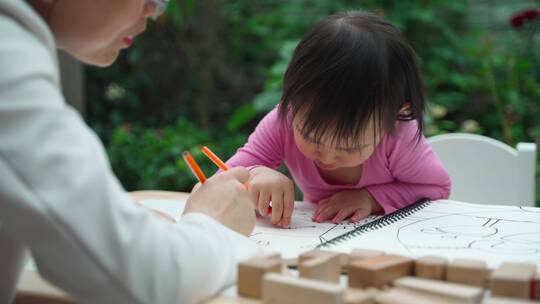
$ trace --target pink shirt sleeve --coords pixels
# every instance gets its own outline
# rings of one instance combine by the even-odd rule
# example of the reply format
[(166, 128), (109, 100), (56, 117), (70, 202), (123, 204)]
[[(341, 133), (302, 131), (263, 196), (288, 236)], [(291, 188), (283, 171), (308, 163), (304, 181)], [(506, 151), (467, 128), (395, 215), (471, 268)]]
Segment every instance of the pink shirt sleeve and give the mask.
[(386, 137), (382, 144), (388, 160), (388, 166), (395, 180), (391, 183), (368, 186), (366, 188), (382, 207), (387, 214), (401, 208), (405, 207), (421, 199), (425, 198), (433, 200), (448, 198), (450, 194), (451, 182), (449, 175), (438, 158), (434, 153), (423, 135), (418, 142), (415, 136), (418, 129), (416, 122), (398, 122), (395, 135)]
[(228, 166), (232, 167), (241, 166), (251, 168), (258, 166), (265, 166), (274, 169), (278, 168), (284, 157), (284, 145), (285, 139), (284, 128), (279, 121), (277, 108), (275, 108), (264, 117), (260, 122), (253, 133), (249, 137), (247, 143), (241, 148), (226, 162)]

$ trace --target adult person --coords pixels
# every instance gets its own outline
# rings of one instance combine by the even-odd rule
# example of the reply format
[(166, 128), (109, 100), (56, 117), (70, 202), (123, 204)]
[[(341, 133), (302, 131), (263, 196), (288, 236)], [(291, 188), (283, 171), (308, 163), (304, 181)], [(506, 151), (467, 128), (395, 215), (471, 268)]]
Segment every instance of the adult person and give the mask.
[(247, 169), (235, 169), (214, 176), (192, 194), (187, 203), (185, 215), (177, 224), (165, 221), (145, 209), (135, 206), (112, 172), (102, 145), (76, 112), (66, 104), (61, 94), (56, 49), (63, 49), (84, 63), (100, 66), (113, 64), (121, 49), (128, 48), (134, 37), (144, 31), (148, 17), (159, 14), (165, 3), (159, 0), (0, 0), (0, 303), (10, 303), (14, 295), (15, 286), (26, 256), (32, 256), (42, 276), (71, 294), (83, 303), (192, 303), (210, 296), (235, 279), (236, 262), (258, 253), (258, 248), (245, 237), (254, 227), (255, 215), (243, 183), (249, 178)]

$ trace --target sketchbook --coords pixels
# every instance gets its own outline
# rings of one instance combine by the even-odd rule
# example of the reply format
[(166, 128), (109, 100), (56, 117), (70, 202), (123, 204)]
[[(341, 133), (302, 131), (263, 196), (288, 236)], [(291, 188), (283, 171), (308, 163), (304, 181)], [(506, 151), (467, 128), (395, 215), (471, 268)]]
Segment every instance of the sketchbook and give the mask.
[[(317, 206), (306, 202), (296, 202), (290, 229), (274, 228), (266, 218), (258, 218), (256, 226), (250, 238), (269, 252), (280, 252), (287, 261), (294, 261), (300, 253), (316, 248), (320, 248), (349, 253), (356, 248), (381, 250), (390, 253), (403, 255), (415, 258), (427, 255), (438, 255), (449, 259), (460, 258), (480, 259), (485, 260), (490, 268), (497, 268), (503, 261), (540, 263), (540, 208), (528, 207), (483, 205), (466, 203), (448, 200), (423, 201), (381, 217), (370, 217), (356, 224), (349, 223), (337, 224), (311, 222), (311, 216)], [(145, 200), (142, 204), (169, 214), (178, 219), (182, 212), (185, 201)]]
[(489, 268), (496, 268), (503, 262), (531, 262), (540, 265), (540, 208), (528, 207), (472, 204), (448, 200), (426, 201), (417, 203), (362, 226), (326, 242), (318, 247), (348, 253), (354, 248), (375, 249), (416, 258), (421, 256), (434, 255), (445, 257), (449, 259), (459, 258), (480, 259), (485, 260)]

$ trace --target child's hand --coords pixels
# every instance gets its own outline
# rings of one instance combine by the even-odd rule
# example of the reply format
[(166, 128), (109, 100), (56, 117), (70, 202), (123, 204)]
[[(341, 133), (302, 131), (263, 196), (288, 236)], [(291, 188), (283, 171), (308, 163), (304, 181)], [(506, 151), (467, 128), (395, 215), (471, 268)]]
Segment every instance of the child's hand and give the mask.
[(321, 200), (312, 218), (316, 222), (323, 222), (331, 219), (331, 221), (337, 224), (350, 217), (350, 222), (357, 222), (362, 219), (373, 213), (378, 213), (382, 212), (382, 208), (378, 203), (371, 195), (368, 191), (364, 189), (352, 190), (339, 192), (328, 198)]
[(255, 207), (262, 216), (270, 215), (268, 212), (270, 202), (272, 202), (271, 222), (275, 225), (285, 228), (289, 227), (294, 206), (294, 185), (291, 179), (276, 170), (261, 166), (250, 170), (251, 175), (249, 183), (249, 190), (252, 201)]

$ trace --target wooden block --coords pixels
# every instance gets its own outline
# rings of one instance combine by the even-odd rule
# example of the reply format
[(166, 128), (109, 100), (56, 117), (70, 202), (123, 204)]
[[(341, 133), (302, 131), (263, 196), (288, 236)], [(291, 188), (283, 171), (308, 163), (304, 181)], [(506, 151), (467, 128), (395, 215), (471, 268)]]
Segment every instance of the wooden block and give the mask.
[(446, 273), (446, 280), (450, 282), (476, 286), (485, 288), (489, 272), (484, 261), (479, 260), (467, 259), (455, 259), (448, 265)]
[(446, 272), (448, 261), (446, 258), (434, 256), (427, 256), (419, 258), (415, 261), (415, 276), (422, 278), (438, 280), (446, 280)]
[(433, 303), (442, 304), (462, 304), (464, 303), (454, 299), (449, 298), (441, 297), (437, 295), (423, 293), (397, 287), (380, 292), (375, 297), (376, 303), (381, 304), (435, 304)]
[[(244, 297), (240, 297), (236, 295), (225, 294), (221, 294), (208, 300), (203, 302), (199, 302), (202, 304), (262, 304), (262, 300), (258, 299)], [(33, 304), (31, 303), (13, 303), (16, 304)], [(38, 303), (40, 304), (46, 304), (48, 303)]]
[(298, 266), (299, 276), (305, 278), (338, 283), (340, 278), (341, 270), (341, 258), (342, 254), (338, 253), (330, 252), (330, 253), (318, 256), (314, 258), (301, 260)]
[(394, 304), (398, 303), (403, 304), (433, 304), (425, 299), (421, 299), (416, 293), (402, 290), (397, 288), (391, 288), (391, 289), (381, 292), (375, 296), (376, 303), (381, 304)]
[(345, 292), (345, 288), (337, 284), (314, 280), (301, 278), (297, 278), (275, 273), (268, 273), (264, 275), (263, 284), (262, 301), (266, 304), (296, 304), (300, 303), (319, 304), (344, 304)]
[(492, 295), (496, 296), (516, 298), (529, 299), (534, 296), (534, 292), (532, 288), (537, 269), (535, 264), (521, 263), (512, 263), (506, 262), (493, 272), (490, 279), (491, 285), (491, 291)]
[(501, 297), (491, 297), (489, 301), (485, 302), (489, 304), (537, 304), (540, 302), (527, 300), (511, 298)]
[(537, 274), (532, 284), (533, 284), (532, 290), (533, 292), (532, 298), (535, 300), (540, 301), (540, 274)]
[(373, 288), (366, 289), (362, 289), (350, 288), (346, 290), (345, 295), (345, 304), (375, 304), (375, 296), (378, 292), (378, 290)]
[(393, 285), (397, 287), (435, 296), (446, 299), (449, 301), (456, 301), (462, 303), (481, 303), (483, 298), (484, 290), (483, 288), (460, 284), (415, 277), (404, 277), (398, 279), (393, 282)]
[(312, 259), (324, 257), (332, 257), (336, 255), (345, 256), (347, 255), (339, 252), (326, 250), (315, 249), (303, 253), (299, 255), (298, 260), (298, 265), (307, 260)]
[(364, 259), (377, 257), (381, 256), (385, 254), (383, 251), (366, 249), (353, 249), (349, 255), (349, 262), (351, 262), (357, 260), (362, 260)]
[(386, 255), (378, 257), (365, 259), (351, 262), (349, 265), (349, 287), (355, 288), (380, 287), (391, 282), (400, 277), (412, 275), (413, 265), (413, 261), (411, 258), (395, 255)]
[(283, 261), (280, 254), (272, 254), (270, 255), (255, 257), (239, 263), (238, 268), (238, 276), (237, 291), (239, 295), (248, 297), (261, 298), (262, 282), (264, 274), (270, 272), (281, 273)]
[(353, 261), (359, 260), (376, 257), (381, 256), (385, 254), (383, 251), (366, 249), (353, 249), (349, 255), (343, 255), (342, 264), (342, 272), (347, 274), (348, 270), (348, 264)]
[(314, 249), (306, 252), (301, 253), (298, 258), (298, 265), (302, 262), (307, 260), (317, 258), (323, 256), (324, 256), (329, 252), (325, 250)]

